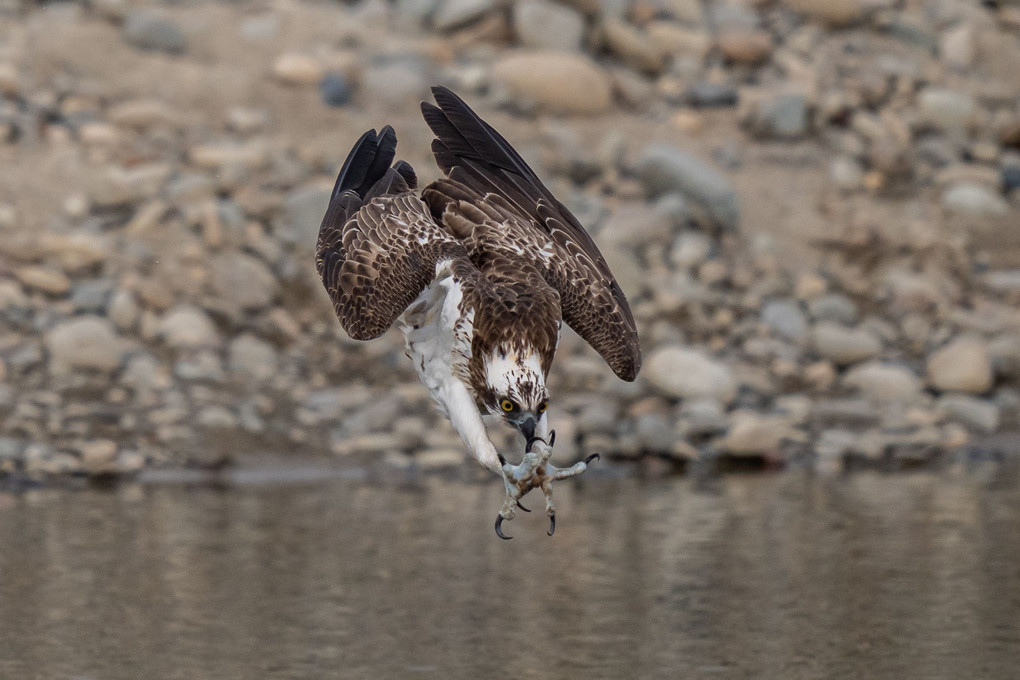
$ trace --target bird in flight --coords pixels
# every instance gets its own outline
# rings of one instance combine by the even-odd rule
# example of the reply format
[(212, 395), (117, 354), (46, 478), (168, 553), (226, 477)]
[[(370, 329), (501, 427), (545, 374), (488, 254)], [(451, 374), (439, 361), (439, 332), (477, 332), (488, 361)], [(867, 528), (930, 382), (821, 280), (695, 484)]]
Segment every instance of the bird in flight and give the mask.
[[(495, 522), (496, 533), (506, 540), (501, 523), (513, 519), (521, 497), (536, 487), (544, 492), (551, 536), (556, 526), (551, 482), (583, 473), (596, 454), (565, 469), (549, 464), (556, 433), (549, 428), (547, 379), (564, 321), (603, 357), (618, 377), (633, 382), (640, 368), (641, 356), (635, 323), (625, 296), (592, 239), (571, 212), (552, 195), (513, 147), (452, 91), (437, 86), (432, 90), (437, 106), (423, 101), (420, 110), (435, 136), (431, 149), (444, 176), (416, 194), (417, 178), (409, 163), (395, 162), (396, 136), (391, 126), (366, 132), (354, 145), (340, 171), (317, 239), (316, 266), (343, 328), (353, 339), (372, 340), (397, 323), (405, 336), (406, 353), (436, 403), (481, 465), (502, 477), (507, 496)], [(519, 431), (526, 441), (522, 462), (511, 465), (488, 438), (483, 415), (496, 416)]]

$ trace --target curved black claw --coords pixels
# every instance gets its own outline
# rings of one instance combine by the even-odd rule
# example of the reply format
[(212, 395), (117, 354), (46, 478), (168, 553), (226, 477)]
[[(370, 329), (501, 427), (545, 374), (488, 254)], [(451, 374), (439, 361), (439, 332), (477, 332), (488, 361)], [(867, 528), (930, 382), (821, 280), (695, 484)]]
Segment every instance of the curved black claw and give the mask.
[(517, 500), (516, 503), (517, 507), (523, 511), (526, 512), (530, 513), (532, 511), (531, 510), (521, 504), (519, 500)]
[(555, 516), (554, 514), (549, 516), (550, 518), (550, 527), (547, 533), (547, 535), (551, 537), (554, 533), (556, 524)]
[(498, 453), (497, 456), (499, 461), (501, 465), (507, 465), (507, 461), (503, 455)]
[(586, 465), (591, 463), (593, 460), (597, 460), (601, 458), (599, 453), (594, 453), (586, 457), (584, 461)]
[(549, 440), (548, 445), (551, 449), (553, 447), (555, 443), (555, 439), (556, 435), (555, 430), (551, 430), (549, 434)]
[(552, 445), (546, 443), (545, 439), (538, 437), (532, 437), (527, 440), (525, 452), (530, 454), (531, 448), (536, 441), (540, 441), (547, 444), (547, 447)]
[(498, 515), (495, 524), (495, 531), (498, 537), (504, 540), (510, 540), (514, 537), (510, 536), (507, 536), (503, 534), (501, 526), (504, 519), (503, 515)]

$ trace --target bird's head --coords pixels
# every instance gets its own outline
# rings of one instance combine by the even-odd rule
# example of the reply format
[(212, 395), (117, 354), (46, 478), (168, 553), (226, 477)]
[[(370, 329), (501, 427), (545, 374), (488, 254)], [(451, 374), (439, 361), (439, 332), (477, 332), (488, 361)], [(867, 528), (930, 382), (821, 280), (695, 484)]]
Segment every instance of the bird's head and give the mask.
[(496, 350), (485, 363), (486, 396), (484, 404), (490, 414), (501, 416), (505, 422), (519, 430), (525, 438), (528, 451), (536, 438), (536, 431), (545, 431), (540, 425), (545, 417), (548, 404), (548, 392), (545, 385), (545, 377), (538, 354), (534, 352), (519, 352)]

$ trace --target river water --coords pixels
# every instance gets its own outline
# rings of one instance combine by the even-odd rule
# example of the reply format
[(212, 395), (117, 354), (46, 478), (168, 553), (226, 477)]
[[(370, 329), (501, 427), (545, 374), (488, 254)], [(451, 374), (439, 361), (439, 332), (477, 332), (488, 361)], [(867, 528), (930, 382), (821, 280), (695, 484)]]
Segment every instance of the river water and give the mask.
[(491, 525), (501, 501), (501, 485), (430, 477), (393, 483), (348, 475), (237, 473), (218, 486), (167, 480), (82, 490), (38, 490), (0, 495), (0, 678), (87, 680), (341, 678), (784, 678), (1016, 678), (1020, 672), (1020, 477), (1009, 465), (890, 475), (867, 472), (828, 478), (800, 472), (643, 480), (609, 473), (558, 487), (559, 527), (551, 539), (540, 511), (508, 523), (514, 541), (498, 541)]

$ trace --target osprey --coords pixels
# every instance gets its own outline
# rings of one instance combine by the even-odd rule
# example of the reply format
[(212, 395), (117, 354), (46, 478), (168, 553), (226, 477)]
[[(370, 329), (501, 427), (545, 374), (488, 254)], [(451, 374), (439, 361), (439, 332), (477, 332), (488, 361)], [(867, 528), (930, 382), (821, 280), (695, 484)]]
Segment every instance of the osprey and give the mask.
[[(417, 176), (404, 160), (392, 165), (397, 141), (392, 127), (367, 131), (353, 147), (341, 169), (320, 228), (316, 251), (316, 266), (343, 328), (354, 339), (371, 340), (398, 322), (406, 340), (406, 353), (434, 400), (481, 465), (503, 477), (507, 498), (496, 519), (495, 532), (503, 539), (502, 521), (513, 519), (521, 497), (536, 487), (544, 491), (551, 535), (556, 527), (551, 482), (580, 474), (598, 454), (561, 470), (548, 463), (556, 433), (549, 428), (547, 379), (564, 321), (601, 355), (620, 379), (634, 381), (642, 361), (635, 324), (627, 300), (597, 247), (576, 218), (549, 191), (511, 145), (450, 90), (437, 86), (432, 91), (438, 106), (422, 102), (422, 114), (436, 137), (431, 146), (438, 166), (446, 176), (416, 194)], [(522, 462), (510, 465), (488, 438), (482, 415), (495, 415), (520, 431), (526, 441)]]

